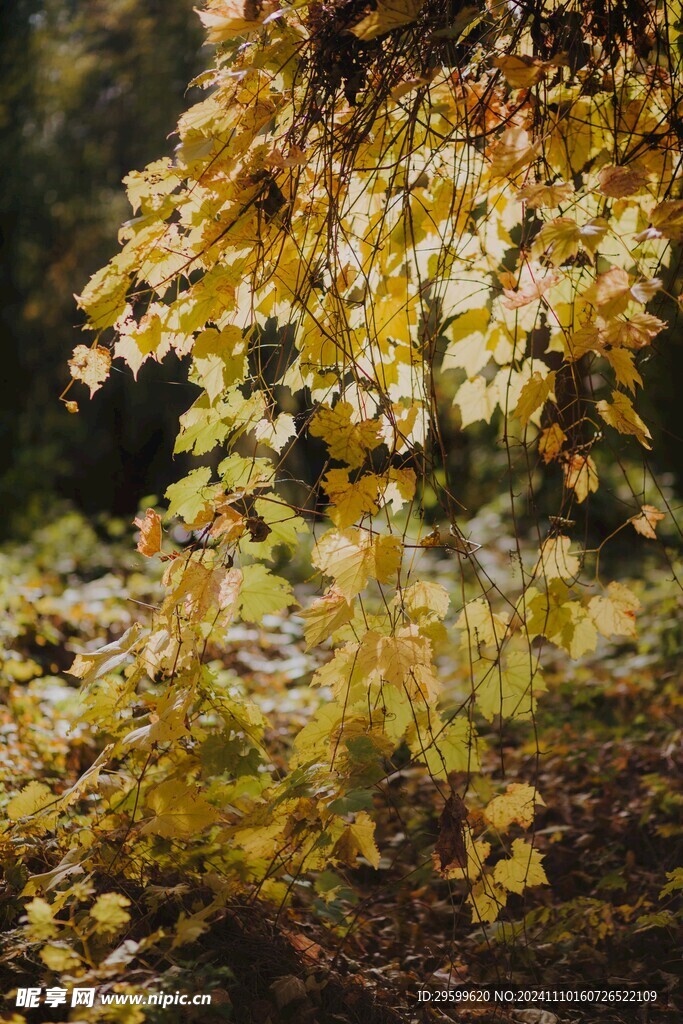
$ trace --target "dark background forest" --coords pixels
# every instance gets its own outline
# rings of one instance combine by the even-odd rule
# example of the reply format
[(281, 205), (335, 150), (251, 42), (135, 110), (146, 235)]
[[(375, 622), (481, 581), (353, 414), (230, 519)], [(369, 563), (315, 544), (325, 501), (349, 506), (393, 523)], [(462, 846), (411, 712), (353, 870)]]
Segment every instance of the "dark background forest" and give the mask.
[[(184, 370), (175, 360), (144, 364), (137, 387), (128, 368), (116, 363), (112, 381), (90, 402), (83, 399), (79, 415), (70, 415), (58, 397), (69, 380), (67, 361), (74, 345), (82, 340), (74, 296), (117, 249), (117, 228), (130, 216), (121, 178), (173, 149), (172, 132), (178, 115), (188, 102), (187, 84), (209, 59), (191, 0), (18, 0), (3, 6), (0, 25), (1, 229), (2, 402), (0, 406), (0, 495), (4, 536), (24, 536), (69, 501), (84, 512), (131, 516), (146, 496), (159, 498), (175, 474), (170, 462), (178, 415), (191, 403), (194, 389), (184, 381)], [(671, 329), (658, 337), (647, 365), (643, 412), (654, 435), (654, 467), (680, 492), (683, 475), (683, 455), (680, 389), (683, 378), (683, 338), (675, 318)], [(487, 427), (466, 442), (454, 432), (448, 438), (450, 455), (473, 503), (487, 497), (487, 476), (498, 477), (495, 458), (489, 457), (482, 469), (475, 450), (485, 444), (491, 457), (492, 433)]]

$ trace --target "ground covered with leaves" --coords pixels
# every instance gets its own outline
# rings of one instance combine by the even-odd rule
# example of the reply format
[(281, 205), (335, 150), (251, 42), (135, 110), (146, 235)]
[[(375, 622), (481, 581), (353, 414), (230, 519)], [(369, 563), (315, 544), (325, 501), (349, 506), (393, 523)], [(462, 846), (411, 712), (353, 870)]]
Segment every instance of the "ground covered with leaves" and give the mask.
[[(639, 639), (604, 644), (576, 665), (558, 657), (547, 674), (548, 688), (533, 722), (491, 723), (483, 769), (464, 798), (471, 822), (500, 786), (534, 780), (544, 802), (537, 807), (535, 837), (550, 885), (511, 896), (498, 922), (473, 926), (463, 881), (437, 879), (432, 859), (443, 832), (443, 801), (423, 769), (393, 761), (391, 772), (366, 793), (349, 794), (354, 810), (372, 809), (381, 860), (290, 879), (286, 901), (228, 896), (218, 910), (219, 872), (197, 876), (195, 865), (212, 861), (210, 845), (166, 838), (151, 884), (124, 831), (91, 866), (68, 855), (74, 832), (95, 836), (117, 806), (117, 776), (95, 769), (109, 739), (97, 725), (106, 690), (93, 701), (68, 672), (75, 653), (119, 636), (159, 594), (155, 571), (131, 552), (124, 526), (85, 523), (73, 513), (2, 553), (4, 654), (2, 727), (4, 799), (11, 819), (2, 832), (2, 986), (12, 1005), (19, 986), (89, 984), (103, 992), (210, 991), (212, 1006), (182, 1008), (185, 1020), (259, 1022), (399, 1022), (453, 1020), (552, 1020), (675, 1020), (682, 916), (680, 741), (683, 721), (680, 690), (681, 607), (655, 565), (645, 566)], [(210, 653), (234, 679), (241, 679), (268, 720), (273, 748), (286, 751), (321, 699), (307, 684), (319, 656), (304, 651), (301, 620), (272, 617), (259, 627), (235, 626), (223, 648)], [(418, 1002), (417, 992), (506, 980), (529, 986), (633, 985), (658, 991), (656, 1004), (633, 1008), (549, 1006), (542, 1010)], [(181, 1010), (101, 1007), (69, 1017), (63, 1009), (41, 1006), (9, 1020), (160, 1020)], [(54, 814), (46, 818), (16, 804), (42, 795), (41, 786), (59, 797)], [(59, 893), (80, 885), (83, 913), (60, 913)], [(434, 558), (433, 577), (444, 581), (450, 565)], [(205, 754), (212, 772), (226, 751)], [(118, 665), (107, 678), (114, 695)]]

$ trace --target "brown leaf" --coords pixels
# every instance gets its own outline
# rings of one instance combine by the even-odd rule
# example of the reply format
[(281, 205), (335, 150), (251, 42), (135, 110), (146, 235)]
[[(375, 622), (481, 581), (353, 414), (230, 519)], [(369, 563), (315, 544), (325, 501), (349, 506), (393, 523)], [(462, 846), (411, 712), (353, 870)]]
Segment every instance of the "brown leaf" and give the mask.
[(138, 518), (134, 518), (134, 525), (138, 527), (140, 531), (140, 535), (137, 544), (137, 550), (146, 557), (152, 557), (160, 551), (162, 538), (161, 521), (160, 517), (153, 509), (147, 508), (144, 519)]
[(446, 801), (440, 820), (440, 830), (434, 852), (438, 870), (444, 875), (450, 868), (458, 867), (463, 868), (467, 866), (467, 857), (464, 832), (464, 826), (467, 816), (467, 807), (457, 794), (452, 794)]

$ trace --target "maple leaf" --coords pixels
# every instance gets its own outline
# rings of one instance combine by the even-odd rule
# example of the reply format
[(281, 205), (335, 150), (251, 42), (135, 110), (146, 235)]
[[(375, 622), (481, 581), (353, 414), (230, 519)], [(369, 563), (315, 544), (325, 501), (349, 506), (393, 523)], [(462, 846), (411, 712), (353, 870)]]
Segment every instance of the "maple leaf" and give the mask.
[(170, 779), (153, 787), (147, 794), (146, 805), (154, 814), (141, 825), (141, 834), (146, 835), (151, 834), (171, 838), (186, 838), (199, 833), (217, 820), (217, 811), (199, 793), (195, 788)]
[(644, 312), (638, 312), (629, 318), (609, 321), (600, 329), (600, 339), (602, 343), (617, 346), (621, 345), (628, 348), (639, 349), (648, 346), (651, 340), (666, 327), (666, 323), (655, 316)]
[(281, 611), (285, 608), (296, 603), (290, 584), (281, 577), (273, 575), (267, 567), (257, 563), (244, 566), (241, 572), (242, 578), (239, 594), (238, 606), (241, 617), (246, 621), (261, 621), (265, 615)]
[(207, 31), (207, 40), (211, 43), (221, 43), (230, 40), (236, 36), (251, 33), (259, 28), (268, 13), (278, 9), (275, 4), (253, 0), (210, 0), (207, 9), (197, 11), (202, 22)]
[(352, 614), (352, 607), (342, 592), (335, 587), (331, 587), (325, 595), (315, 600), (311, 606), (300, 613), (304, 621), (304, 635), (308, 649), (315, 646), (331, 636), (340, 627), (351, 620)]
[(96, 922), (95, 932), (99, 934), (116, 933), (131, 920), (127, 908), (131, 906), (131, 901), (126, 897), (118, 893), (111, 892), (99, 895), (89, 912), (89, 916)]
[(370, 577), (384, 583), (394, 576), (401, 562), (402, 546), (399, 537), (372, 534), (356, 529), (346, 529), (342, 531), (328, 531), (315, 545), (312, 562), (326, 575), (334, 578), (336, 587), (349, 600), (357, 595), (366, 585)]
[(352, 468), (362, 465), (370, 451), (378, 445), (381, 439), (380, 425), (376, 420), (353, 421), (353, 408), (350, 403), (341, 400), (331, 409), (322, 407), (315, 415), (309, 427), (310, 433), (323, 438), (327, 444), (331, 457), (344, 462)]
[(539, 440), (539, 453), (546, 464), (551, 462), (557, 459), (567, 438), (567, 436), (557, 422), (542, 431)]
[(330, 516), (336, 525), (341, 529), (348, 527), (367, 514), (374, 515), (378, 510), (378, 477), (373, 474), (363, 476), (351, 483), (348, 470), (335, 469), (328, 472), (324, 480), (325, 489), (330, 500), (336, 506), (330, 511)]
[(555, 380), (556, 376), (555, 371), (551, 371), (544, 375), (536, 370), (531, 377), (523, 386), (516, 406), (515, 413), (523, 425), (527, 424), (532, 416), (537, 412), (554, 393)]
[(547, 63), (527, 56), (513, 55), (505, 55), (494, 59), (493, 65), (501, 70), (511, 88), (516, 89), (526, 89), (538, 83), (545, 75), (548, 67)]
[(665, 518), (665, 514), (661, 512), (654, 506), (648, 504), (641, 506), (641, 512), (629, 520), (633, 525), (636, 532), (649, 539), (656, 539), (656, 524)]
[(111, 352), (102, 346), (96, 345), (90, 347), (83, 345), (78, 345), (74, 349), (72, 358), (68, 362), (72, 378), (82, 382), (89, 387), (91, 397), (99, 390), (109, 375), (111, 363)]
[(83, 686), (88, 686), (93, 682), (122, 665), (137, 645), (141, 637), (142, 630), (139, 624), (135, 622), (119, 639), (108, 644), (93, 652), (78, 654), (69, 670), (70, 674), (80, 678)]
[(553, 208), (571, 198), (574, 193), (573, 185), (560, 181), (551, 184), (531, 183), (524, 185), (517, 193), (517, 198), (525, 202), (530, 209), (542, 208)]
[(8, 819), (15, 820), (32, 815), (53, 802), (54, 796), (51, 790), (44, 784), (33, 779), (16, 795), (10, 800), (5, 809)]
[(625, 310), (631, 298), (630, 287), (630, 278), (627, 272), (621, 268), (614, 267), (610, 270), (598, 275), (597, 279), (584, 293), (584, 297), (599, 309), (601, 316), (606, 317), (616, 316)]
[(472, 907), (473, 920), (478, 923), (483, 922), (491, 923), (496, 921), (501, 910), (505, 907), (507, 900), (507, 891), (499, 885), (492, 884), (490, 880), (475, 883), (466, 900)]
[(505, 793), (498, 796), (489, 802), (484, 811), (484, 815), (493, 826), (500, 832), (506, 831), (512, 823), (517, 823), (526, 828), (530, 827), (534, 819), (534, 813), (535, 803), (544, 803), (535, 788), (525, 783), (513, 783), (507, 786)]
[(600, 633), (609, 638), (614, 635), (627, 636), (636, 636), (636, 613), (640, 607), (640, 602), (630, 590), (624, 585), (613, 581), (608, 586), (605, 596), (597, 596), (591, 599), (588, 606), (588, 610)]
[(568, 581), (572, 581), (578, 577), (580, 569), (580, 562), (578, 557), (570, 553), (571, 539), (566, 536), (559, 535), (555, 537), (548, 537), (543, 543), (538, 561), (534, 573), (542, 572), (548, 580), (559, 578)]
[(154, 509), (148, 508), (144, 518), (136, 517), (133, 522), (140, 529), (140, 535), (137, 544), (137, 550), (146, 557), (152, 557), (160, 551), (162, 539), (161, 519)]
[(590, 493), (597, 491), (599, 482), (596, 466), (592, 458), (586, 455), (572, 454), (567, 457), (563, 467), (566, 488), (573, 491), (578, 503), (583, 503)]
[(642, 445), (649, 451), (652, 447), (650, 443), (651, 435), (645, 423), (636, 412), (630, 399), (622, 392), (612, 391), (612, 405), (604, 400), (597, 402), (596, 406), (597, 410), (605, 422), (621, 433), (635, 436)]
[(538, 885), (548, 885), (548, 880), (542, 865), (543, 856), (527, 841), (523, 839), (515, 839), (512, 844), (512, 856), (497, 863), (495, 867), (493, 876), (496, 884), (507, 891), (520, 894), (527, 888)]

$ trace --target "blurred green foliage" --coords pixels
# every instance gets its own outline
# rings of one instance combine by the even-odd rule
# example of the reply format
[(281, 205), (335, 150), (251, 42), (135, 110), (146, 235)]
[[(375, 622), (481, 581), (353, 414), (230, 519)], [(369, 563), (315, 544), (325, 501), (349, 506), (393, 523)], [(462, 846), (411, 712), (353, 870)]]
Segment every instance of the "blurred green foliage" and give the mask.
[(0, 500), (9, 514), (3, 517), (5, 531), (24, 532), (50, 509), (57, 495), (69, 496), (90, 512), (103, 507), (128, 513), (142, 492), (164, 488), (178, 412), (189, 404), (188, 389), (167, 383), (180, 378), (179, 367), (171, 365), (143, 374), (142, 388), (123, 375), (93, 403), (84, 402), (80, 416), (69, 416), (57, 398), (69, 378), (66, 361), (79, 338), (74, 293), (80, 291), (91, 273), (116, 251), (118, 226), (130, 215), (121, 177), (172, 148), (167, 138), (186, 102), (186, 85), (202, 65), (202, 34), (190, 0), (18, 0), (2, 6), (0, 29), (0, 157), (3, 264), (0, 289), (4, 392), (0, 410)]

